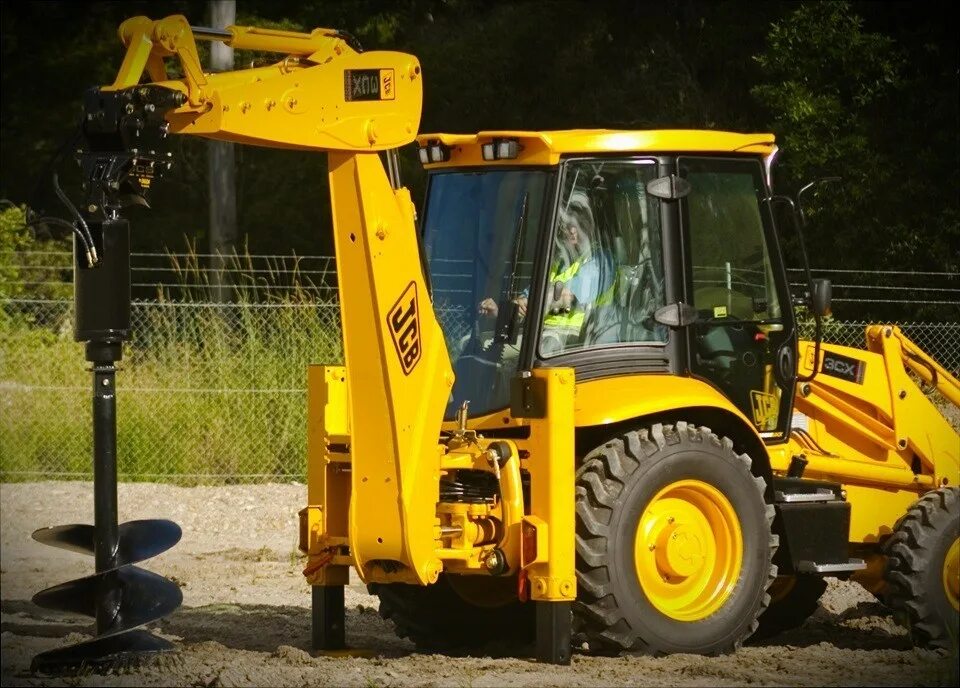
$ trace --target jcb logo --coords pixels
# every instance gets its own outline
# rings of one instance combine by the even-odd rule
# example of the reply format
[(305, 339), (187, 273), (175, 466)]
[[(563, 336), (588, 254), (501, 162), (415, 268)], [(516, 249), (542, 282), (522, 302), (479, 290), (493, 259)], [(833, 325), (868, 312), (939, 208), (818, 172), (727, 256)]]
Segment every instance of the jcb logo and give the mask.
[(751, 389), (750, 394), (751, 398), (754, 423), (760, 431), (773, 431), (776, 427), (777, 419), (779, 411), (779, 399), (775, 395)]
[(392, 100), (395, 98), (394, 89), (394, 69), (380, 69), (380, 100)]
[(390, 310), (387, 318), (387, 322), (404, 374), (409, 374), (420, 360), (421, 352), (419, 317), (417, 302), (416, 284), (411, 281), (399, 299)]

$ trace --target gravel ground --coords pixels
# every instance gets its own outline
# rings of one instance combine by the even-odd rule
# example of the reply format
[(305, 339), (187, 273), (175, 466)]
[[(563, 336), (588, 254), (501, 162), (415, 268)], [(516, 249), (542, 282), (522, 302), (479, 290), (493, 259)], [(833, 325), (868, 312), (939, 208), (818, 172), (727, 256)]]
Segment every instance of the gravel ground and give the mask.
[(759, 645), (749, 646), (732, 655), (713, 658), (684, 655), (656, 658), (635, 655), (615, 658), (575, 655), (571, 667), (542, 666), (523, 657), (451, 657), (417, 654), (410, 643), (394, 637), (392, 626), (377, 616), (377, 602), (357, 580), (346, 590), (347, 634), (354, 656), (312, 656), (309, 652), (309, 590), (300, 572), (303, 562), (296, 548), (296, 513), (305, 501), (306, 488), (299, 484), (185, 488), (152, 484), (121, 484), (119, 491), (121, 521), (137, 518), (169, 518), (180, 524), (185, 534), (178, 546), (142, 565), (179, 583), (185, 596), (182, 608), (150, 628), (176, 643), (177, 651), (102, 675), (89, 673), (63, 678), (30, 675), (29, 660), (37, 652), (88, 638), (90, 627), (84, 619), (39, 609), (29, 599), (42, 588), (92, 573), (93, 559), (38, 544), (29, 538), (36, 527), (92, 520), (92, 487), (90, 483), (0, 484), (0, 588), (2, 592), (2, 685), (234, 686), (249, 685), (424, 686), (616, 686), (660, 685), (683, 686), (782, 685), (914, 686), (957, 685), (955, 656), (912, 649), (906, 633), (894, 624), (887, 611), (859, 586), (831, 579), (818, 611), (804, 626)]

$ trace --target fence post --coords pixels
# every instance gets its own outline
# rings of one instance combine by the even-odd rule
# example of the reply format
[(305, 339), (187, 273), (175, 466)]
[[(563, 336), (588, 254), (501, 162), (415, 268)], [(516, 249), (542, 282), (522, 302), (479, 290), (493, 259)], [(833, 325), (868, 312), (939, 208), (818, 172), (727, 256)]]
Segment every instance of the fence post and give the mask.
[[(210, 278), (211, 291), (215, 300), (222, 303), (230, 300), (230, 284), (225, 269), (230, 256), (236, 255), (236, 243), (238, 235), (237, 222), (235, 174), (235, 152), (233, 143), (220, 141), (209, 141), (208, 145), (209, 233), (209, 247), (211, 271)], [(210, 0), (209, 5), (212, 28), (221, 28), (234, 24), (236, 19), (236, 0)], [(213, 71), (233, 70), (234, 66), (234, 50), (220, 41), (213, 41), (211, 45), (211, 67)]]

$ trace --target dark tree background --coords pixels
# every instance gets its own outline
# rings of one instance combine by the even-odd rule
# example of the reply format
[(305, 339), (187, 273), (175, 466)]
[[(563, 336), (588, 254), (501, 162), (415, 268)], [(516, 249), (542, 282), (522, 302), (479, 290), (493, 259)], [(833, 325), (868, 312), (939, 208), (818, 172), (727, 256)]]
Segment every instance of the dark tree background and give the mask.
[[(806, 181), (833, 174), (845, 178), (840, 187), (818, 192), (811, 214), (808, 240), (816, 267), (960, 272), (960, 114), (960, 51), (947, 4), (900, 2), (751, 2), (736, 0), (676, 0), (664, 2), (405, 0), (238, 0), (238, 23), (308, 30), (321, 25), (355, 33), (366, 49), (403, 50), (419, 56), (426, 77), (422, 132), (498, 129), (699, 127), (775, 133), (783, 151), (777, 180), (780, 192), (793, 193)], [(112, 82), (123, 53), (115, 29), (128, 16), (184, 13), (194, 26), (207, 24), (207, 2), (48, 2), (0, 2), (2, 41), (0, 197), (50, 212), (61, 212), (51, 189), (49, 160), (76, 127), (81, 94), (86, 86)], [(331, 250), (324, 155), (239, 148), (238, 211), (240, 230), (251, 253), (325, 253)], [(205, 148), (201, 139), (175, 138), (176, 171), (152, 196), (154, 211), (135, 211), (135, 251), (181, 250), (186, 239), (205, 246), (207, 217)], [(412, 147), (402, 155), (405, 180), (419, 201), (424, 179)], [(78, 196), (78, 174), (69, 153), (58, 167), (65, 186)], [(910, 313), (914, 316), (960, 318), (960, 305)]]

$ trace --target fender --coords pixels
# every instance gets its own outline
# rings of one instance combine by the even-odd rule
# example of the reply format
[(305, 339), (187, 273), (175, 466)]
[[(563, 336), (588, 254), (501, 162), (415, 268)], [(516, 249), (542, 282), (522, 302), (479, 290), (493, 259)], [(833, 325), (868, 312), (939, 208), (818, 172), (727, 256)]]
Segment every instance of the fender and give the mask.
[[(704, 410), (717, 412), (726, 418), (727, 424), (722, 431), (749, 453), (754, 462), (754, 473), (765, 477), (769, 486), (772, 473), (766, 445), (748, 418), (721, 393), (709, 384), (696, 378), (671, 375), (646, 374), (595, 379), (577, 383), (575, 399), (575, 423), (578, 430), (590, 427), (606, 426), (628, 422), (633, 419), (670, 413), (678, 419), (702, 423)], [(696, 410), (696, 416), (684, 418), (684, 409)]]
[(695, 378), (651, 374), (640, 376), (621, 376), (589, 380), (576, 384), (575, 411), (575, 420), (577, 427), (604, 425), (667, 411), (691, 407), (716, 407), (734, 414), (752, 430), (758, 441), (762, 441), (745, 415), (723, 395), (707, 383)]

